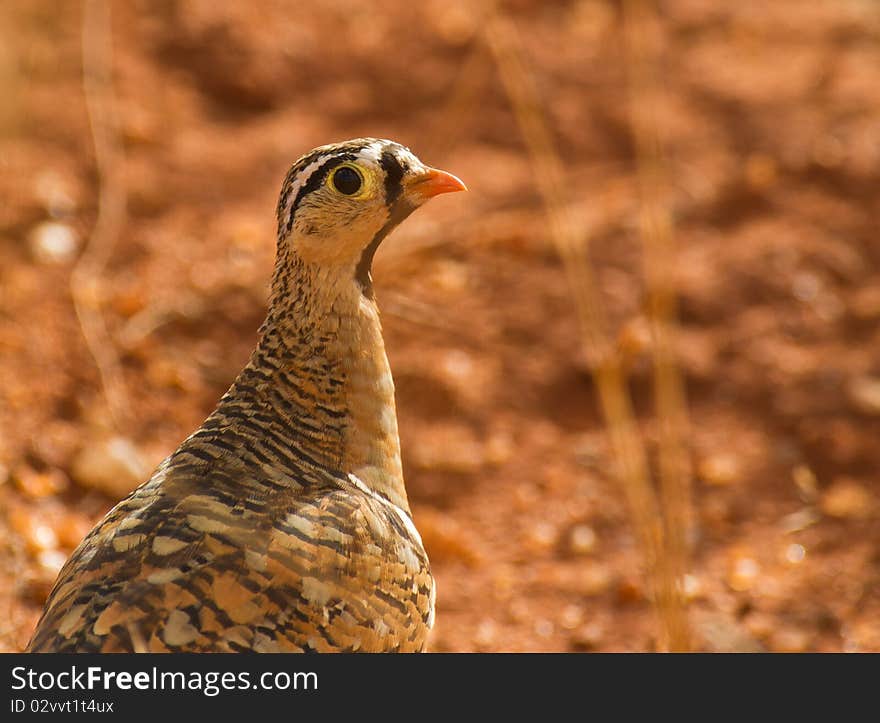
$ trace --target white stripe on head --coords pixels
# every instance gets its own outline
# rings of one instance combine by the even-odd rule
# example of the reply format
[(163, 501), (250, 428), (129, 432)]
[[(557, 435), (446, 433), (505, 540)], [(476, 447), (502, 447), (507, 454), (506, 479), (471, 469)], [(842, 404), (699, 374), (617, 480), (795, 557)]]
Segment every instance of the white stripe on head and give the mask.
[(290, 224), (293, 204), (295, 203), (299, 190), (318, 169), (326, 162), (328, 154), (321, 154), (317, 159), (297, 173), (295, 181), (291, 185), (287, 196), (286, 209), (285, 207), (283, 222), (280, 228), (288, 228)]
[(404, 168), (413, 169), (419, 169), (424, 167), (424, 164), (407, 148), (399, 145), (396, 149), (396, 155), (399, 161)]
[[(292, 209), (301, 187), (306, 184), (314, 173), (331, 157), (341, 152), (352, 152), (345, 148), (346, 143), (330, 144), (316, 148), (311, 152), (324, 151), (316, 159), (297, 173), (295, 180), (289, 188), (283, 220), (281, 228), (286, 228), (290, 225)], [(383, 148), (392, 142), (378, 139), (369, 143), (358, 153), (357, 158), (378, 167)]]
[(317, 158), (299, 171), (286, 193), (286, 204), (279, 229), (285, 229), (290, 226), (292, 211), (300, 190), (327, 161), (338, 153), (352, 153), (357, 143), (365, 142), (355, 157), (358, 161), (375, 168), (380, 168), (383, 153), (390, 151), (396, 158), (405, 171), (424, 168), (424, 164), (407, 148), (387, 139), (360, 139), (353, 142), (326, 145), (316, 148), (312, 152), (323, 151)]
[(380, 140), (376, 140), (363, 148), (358, 154), (357, 158), (366, 162), (374, 166), (378, 166), (383, 150), (389, 143), (388, 141)]

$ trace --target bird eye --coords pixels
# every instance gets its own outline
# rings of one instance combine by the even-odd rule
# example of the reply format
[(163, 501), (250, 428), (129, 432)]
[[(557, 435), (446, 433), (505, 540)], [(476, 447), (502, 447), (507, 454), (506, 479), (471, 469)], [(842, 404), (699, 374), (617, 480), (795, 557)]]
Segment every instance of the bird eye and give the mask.
[(354, 195), (360, 190), (363, 184), (361, 173), (350, 166), (342, 166), (334, 171), (332, 178), (332, 184), (336, 190), (345, 195)]

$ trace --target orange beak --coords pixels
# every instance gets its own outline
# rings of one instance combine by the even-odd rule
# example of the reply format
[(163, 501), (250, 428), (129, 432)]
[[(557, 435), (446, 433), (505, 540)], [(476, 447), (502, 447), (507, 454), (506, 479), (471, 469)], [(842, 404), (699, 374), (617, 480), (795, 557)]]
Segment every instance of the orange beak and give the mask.
[(467, 190), (466, 185), (453, 174), (434, 168), (428, 168), (424, 173), (412, 179), (408, 185), (407, 192), (426, 200), (440, 194)]

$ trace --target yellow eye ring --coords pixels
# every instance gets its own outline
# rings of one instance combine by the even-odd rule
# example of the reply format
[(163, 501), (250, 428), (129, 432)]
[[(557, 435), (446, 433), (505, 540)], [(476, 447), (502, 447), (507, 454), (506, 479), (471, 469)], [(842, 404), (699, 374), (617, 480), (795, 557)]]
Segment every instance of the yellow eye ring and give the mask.
[(351, 198), (356, 198), (363, 197), (368, 192), (369, 188), (365, 175), (360, 167), (353, 163), (342, 163), (331, 171), (328, 175), (327, 183), (337, 192)]

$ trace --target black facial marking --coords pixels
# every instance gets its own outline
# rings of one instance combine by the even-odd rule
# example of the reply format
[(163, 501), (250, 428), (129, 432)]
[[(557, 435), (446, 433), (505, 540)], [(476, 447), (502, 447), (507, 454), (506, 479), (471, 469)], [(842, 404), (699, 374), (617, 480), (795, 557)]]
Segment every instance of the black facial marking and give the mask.
[(365, 296), (372, 299), (373, 295), (371, 272), (372, 261), (376, 251), (384, 238), (400, 223), (411, 214), (415, 207), (406, 202), (399, 201), (403, 189), (402, 180), (405, 174), (406, 170), (392, 151), (384, 150), (380, 158), (380, 164), (385, 174), (385, 189), (386, 205), (389, 209), (389, 218), (364, 250), (356, 268), (355, 277), (360, 285)]
[(412, 213), (417, 208), (404, 200), (393, 205), (390, 210), (390, 216), (386, 222), (363, 251), (355, 272), (355, 278), (361, 287), (364, 294), (367, 298), (372, 299), (373, 295), (371, 272), (372, 261), (376, 251), (382, 241), (392, 230)]
[(320, 155), (319, 151), (315, 150), (297, 160), (297, 161), (288, 171), (282, 185), (282, 191), (279, 200), (276, 214), (280, 222), (281, 215), (284, 211), (292, 191), (293, 182), (297, 174), (305, 167), (314, 161)]
[[(304, 184), (300, 187), (291, 207), (290, 215), (285, 232), (289, 233), (293, 224), (296, 210), (305, 196), (321, 187), (329, 173), (343, 162), (355, 160), (357, 156), (353, 153), (340, 153), (331, 157), (314, 171), (312, 173)], [(311, 157), (306, 157), (298, 164), (302, 170), (316, 159)]]
[(386, 204), (390, 207), (394, 204), (402, 191), (402, 181), (405, 170), (395, 155), (391, 152), (386, 150), (382, 154), (380, 160), (380, 164), (386, 175), (385, 180), (385, 186)]

